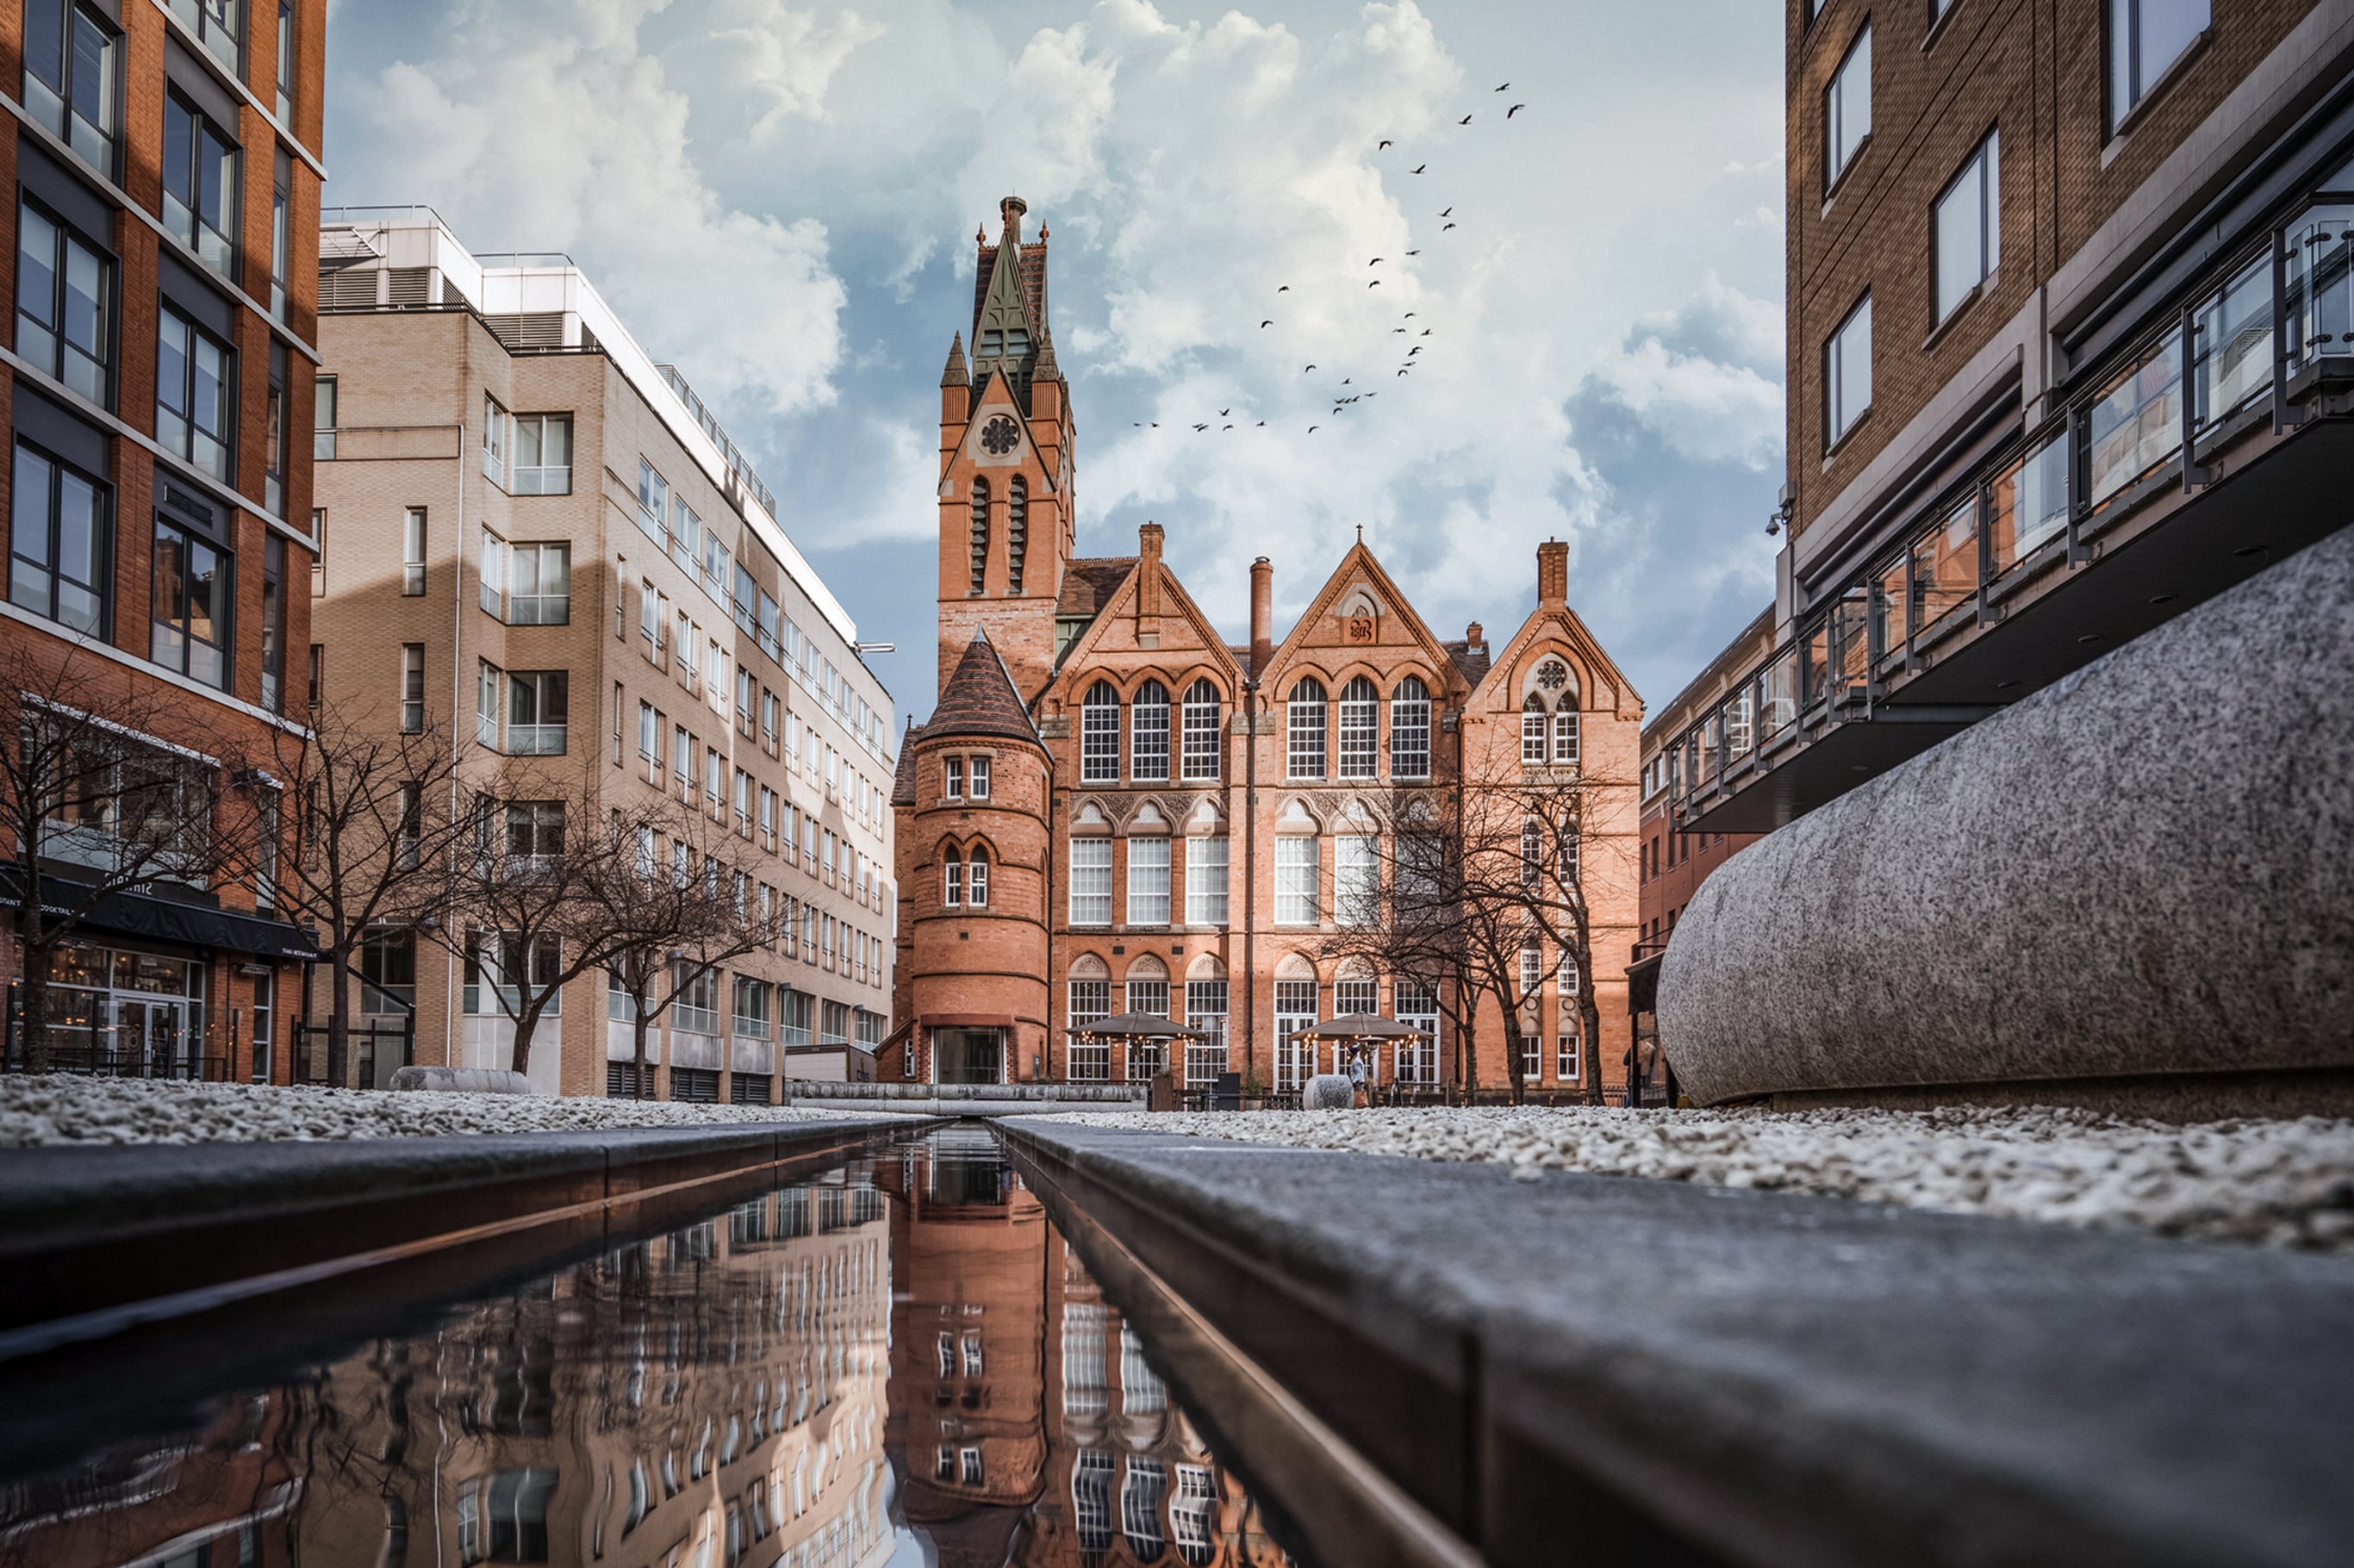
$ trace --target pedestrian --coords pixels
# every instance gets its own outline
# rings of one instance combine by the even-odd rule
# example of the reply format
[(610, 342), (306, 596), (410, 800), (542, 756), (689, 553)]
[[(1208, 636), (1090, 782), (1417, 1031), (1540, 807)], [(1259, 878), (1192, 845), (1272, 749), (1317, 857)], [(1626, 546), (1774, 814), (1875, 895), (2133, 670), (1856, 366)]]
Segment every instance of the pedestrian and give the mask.
[(1357, 1045), (1351, 1048), (1348, 1070), (1353, 1091), (1352, 1104), (1357, 1108), (1365, 1108), (1369, 1103), (1367, 1092), (1367, 1070), (1363, 1046)]

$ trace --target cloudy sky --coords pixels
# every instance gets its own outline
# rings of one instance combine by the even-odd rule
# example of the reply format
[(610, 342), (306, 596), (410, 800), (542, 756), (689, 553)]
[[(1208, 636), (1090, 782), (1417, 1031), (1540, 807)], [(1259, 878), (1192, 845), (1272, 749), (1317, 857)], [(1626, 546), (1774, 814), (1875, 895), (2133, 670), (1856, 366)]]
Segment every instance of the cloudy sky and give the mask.
[[(1250, 557), (1274, 558), (1280, 632), (1359, 527), (1443, 636), (1476, 619), (1508, 631), (1533, 602), (1533, 546), (1548, 535), (1572, 541), (1572, 599), (1656, 710), (1769, 599), (1783, 423), (1780, 9), (1754, 0), (1246, 0), (1242, 6), (1165, 0), (334, 0), (329, 37), (331, 203), (429, 203), (474, 250), (561, 249), (576, 257), (655, 357), (679, 363), (779, 494), (783, 521), (871, 638), (900, 645), (874, 662), (905, 714), (931, 705), (938, 379), (951, 333), (969, 324), (974, 234), (1013, 192), (1053, 231), (1052, 329), (1077, 417), (1079, 544), (1086, 554), (1132, 554), (1138, 523), (1157, 519), (1190, 589), (1239, 641)], [(1377, 397), (1331, 414), (1341, 380)]]

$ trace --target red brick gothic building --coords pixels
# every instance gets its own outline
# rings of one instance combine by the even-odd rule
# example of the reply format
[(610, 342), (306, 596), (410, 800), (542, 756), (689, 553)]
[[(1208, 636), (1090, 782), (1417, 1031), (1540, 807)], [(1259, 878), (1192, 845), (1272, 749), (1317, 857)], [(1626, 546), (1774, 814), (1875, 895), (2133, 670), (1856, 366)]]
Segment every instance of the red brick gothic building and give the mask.
[[(1006, 199), (1001, 241), (980, 246), (970, 330), (952, 344), (940, 389), (939, 703), (902, 747), (894, 792), (899, 900), (896, 1018), (884, 1071), (937, 1082), (1143, 1077), (1161, 1063), (1141, 1052), (1073, 1042), (1072, 1027), (1125, 1011), (1162, 1014), (1214, 1033), (1167, 1066), (1192, 1084), (1232, 1069), (1285, 1087), (1333, 1060), (1296, 1037), (1315, 1021), (1363, 1011), (1424, 1024), (1437, 1045), (1391, 1053), (1380, 1075), (1435, 1086), (1463, 1081), (1460, 1044), (1437, 998), (1345, 950), (1354, 890), (1381, 876), (1383, 800), (1522, 763), (1581, 779), (1587, 791), (1579, 877), (1591, 912), (1593, 975), (1539, 946), (1525, 961), (1526, 1081), (1532, 1087), (1575, 1091), (1597, 1066), (1615, 1087), (1627, 1045), (1623, 966), (1637, 927), (1638, 696), (1567, 603), (1567, 546), (1538, 546), (1537, 607), (1511, 639), (1491, 645), (1476, 621), (1459, 640), (1439, 637), (1362, 541), (1346, 551), (1300, 618), (1278, 641), (1271, 626), (1272, 563), (1254, 564), (1247, 646), (1230, 646), (1163, 560), (1161, 527), (1145, 524), (1134, 556), (1079, 557), (1072, 512), (1074, 421), (1047, 316), (1047, 235), (1023, 241), (1022, 201)], [(1508, 1077), (1500, 1021), (1477, 1027), (1471, 1079), (1493, 1088)], [(1595, 987), (1605, 1037), (1583, 1040), (1575, 988)]]

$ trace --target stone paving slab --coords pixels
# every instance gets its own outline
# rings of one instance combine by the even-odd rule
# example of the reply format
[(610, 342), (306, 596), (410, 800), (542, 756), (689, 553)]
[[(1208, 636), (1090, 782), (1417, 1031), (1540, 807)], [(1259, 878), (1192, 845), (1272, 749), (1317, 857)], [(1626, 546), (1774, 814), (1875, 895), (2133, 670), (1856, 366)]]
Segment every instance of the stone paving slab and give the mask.
[(1555, 1171), (1528, 1181), (1494, 1167), (1284, 1149), (1030, 1120), (1000, 1130), (1036, 1175), (1055, 1182), (1405, 1488), (1500, 1564), (1558, 1563), (1590, 1520), (1596, 1562), (2241, 1564), (2341, 1563), (2353, 1539), (2354, 1261), (1852, 1203), (1834, 1199)]

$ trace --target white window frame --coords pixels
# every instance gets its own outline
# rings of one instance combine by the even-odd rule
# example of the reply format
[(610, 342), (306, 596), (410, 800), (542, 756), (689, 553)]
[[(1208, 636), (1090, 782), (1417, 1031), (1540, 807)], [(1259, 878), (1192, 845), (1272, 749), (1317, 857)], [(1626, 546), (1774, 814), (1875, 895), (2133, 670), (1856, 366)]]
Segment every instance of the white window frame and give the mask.
[(1138, 782), (1166, 782), (1170, 778), (1171, 708), (1167, 688), (1159, 680), (1149, 680), (1140, 684), (1129, 706), (1130, 778)]
[(1215, 781), (1221, 777), (1222, 747), (1221, 699), (1216, 687), (1204, 677), (1190, 685), (1185, 694), (1182, 713), (1182, 775), (1186, 781)]
[(1165, 927), (1171, 922), (1171, 840), (1162, 836), (1127, 839), (1127, 893), (1126, 925), (1132, 927)]
[(1190, 836), (1186, 841), (1186, 924), (1222, 927), (1228, 923), (1231, 880), (1230, 866), (1230, 842), (1225, 834)]
[(1069, 841), (1068, 923), (1073, 926), (1109, 927), (1112, 921), (1112, 842), (1108, 836), (1075, 837)]
[(1278, 925), (1314, 927), (1320, 918), (1320, 874), (1319, 838), (1311, 833), (1278, 834), (1276, 846), (1275, 921)]

